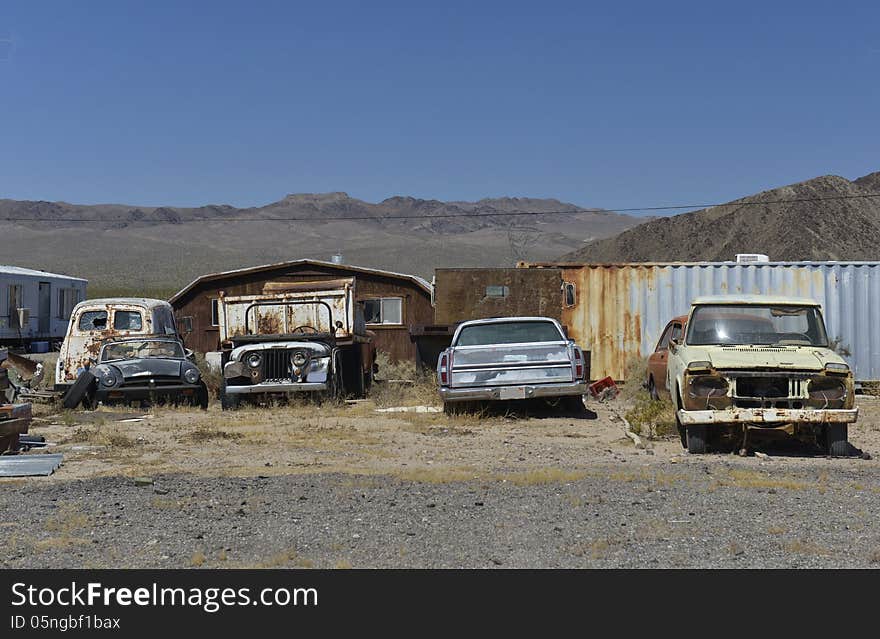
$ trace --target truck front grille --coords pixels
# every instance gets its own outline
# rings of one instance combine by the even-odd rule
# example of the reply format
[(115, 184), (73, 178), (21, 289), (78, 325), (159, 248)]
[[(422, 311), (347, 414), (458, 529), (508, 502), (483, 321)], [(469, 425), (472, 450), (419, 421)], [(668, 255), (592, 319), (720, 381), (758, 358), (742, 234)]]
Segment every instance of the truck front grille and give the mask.
[(275, 381), (290, 380), (290, 360), (289, 351), (285, 349), (268, 349), (263, 351), (262, 377), (264, 381)]
[(798, 409), (803, 407), (806, 397), (806, 380), (800, 377), (774, 376), (752, 376), (736, 378), (735, 391), (733, 401), (735, 406), (743, 408), (783, 408)]

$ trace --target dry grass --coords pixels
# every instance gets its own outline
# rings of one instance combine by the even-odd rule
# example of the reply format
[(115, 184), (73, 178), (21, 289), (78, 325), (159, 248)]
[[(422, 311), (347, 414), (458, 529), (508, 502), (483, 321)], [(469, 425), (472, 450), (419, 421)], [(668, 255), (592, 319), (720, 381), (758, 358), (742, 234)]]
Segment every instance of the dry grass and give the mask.
[(88, 443), (93, 445), (104, 446), (120, 449), (132, 448), (141, 444), (137, 440), (125, 432), (118, 426), (107, 426), (101, 419), (92, 426), (83, 426), (76, 428), (70, 436), (61, 443)]
[(627, 364), (625, 371), (625, 380), (627, 381), (619, 386), (620, 393), (618, 397), (618, 401), (630, 402), (635, 400), (641, 394), (645, 392), (641, 385), (647, 380), (648, 362), (648, 358), (633, 358)]
[(803, 490), (811, 487), (811, 485), (798, 479), (786, 476), (775, 477), (765, 473), (746, 469), (731, 469), (728, 474), (730, 480), (724, 479), (719, 479), (718, 482), (720, 486), (733, 486), (743, 488), (757, 488), (799, 490)]
[(588, 557), (593, 560), (600, 560), (606, 558), (611, 548), (612, 544), (609, 540), (604, 538), (574, 545), (570, 549), (571, 554), (578, 557)]
[(203, 552), (199, 550), (195, 552), (192, 556), (190, 560), (189, 565), (197, 568), (202, 566), (206, 561), (206, 557)]
[(352, 569), (353, 567), (352, 563), (345, 559), (341, 559), (336, 562), (335, 567), (337, 569)]
[(220, 429), (213, 426), (203, 424), (198, 426), (195, 430), (182, 437), (182, 439), (198, 443), (204, 443), (216, 440), (239, 440), (243, 438), (244, 434), (237, 432), (232, 432)]
[(829, 555), (832, 553), (828, 549), (811, 541), (797, 540), (783, 544), (783, 547), (787, 552), (799, 554), (812, 555), (816, 555), (820, 556), (825, 555)]
[(369, 397), (375, 405), (381, 408), (399, 406), (413, 406), (418, 405), (439, 406), (438, 386), (435, 372), (417, 368), (413, 362), (393, 362), (385, 352), (379, 352), (376, 359), (378, 370), (375, 382), (370, 390)]
[(625, 417), (630, 424), (631, 430), (635, 433), (650, 439), (669, 439), (678, 437), (674, 411), (671, 402), (652, 400), (646, 391), (640, 390), (634, 397), (635, 404), (626, 412)]
[(313, 568), (314, 564), (312, 560), (299, 556), (297, 552), (293, 547), (282, 551), (270, 556), (264, 561), (253, 567), (268, 569), (271, 568), (280, 568), (290, 566), (301, 568)]
[(57, 511), (48, 517), (45, 523), (45, 527), (47, 531), (68, 534), (91, 526), (92, 521), (88, 514), (82, 511), (77, 504), (63, 503), (58, 506)]
[(73, 534), (91, 527), (92, 523), (91, 517), (80, 509), (76, 504), (63, 503), (58, 506), (57, 511), (48, 517), (45, 523), (45, 529), (55, 535), (37, 541), (32, 545), (36, 551), (63, 549), (90, 543), (88, 539)]
[(552, 483), (564, 483), (577, 481), (586, 477), (588, 473), (581, 471), (572, 471), (555, 468), (539, 468), (531, 470), (520, 472), (502, 474), (495, 476), (497, 480), (508, 482), (517, 486), (525, 486), (540, 485)]

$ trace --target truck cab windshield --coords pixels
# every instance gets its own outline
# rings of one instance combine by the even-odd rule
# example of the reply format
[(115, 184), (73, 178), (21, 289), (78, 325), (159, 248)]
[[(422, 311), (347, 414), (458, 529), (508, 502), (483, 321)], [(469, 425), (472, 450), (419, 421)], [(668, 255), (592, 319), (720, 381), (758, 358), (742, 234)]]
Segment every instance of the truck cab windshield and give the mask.
[(702, 305), (695, 308), (688, 324), (686, 343), (690, 345), (757, 345), (780, 346), (807, 346), (828, 347), (828, 342), (823, 321), (817, 306), (781, 305), (751, 305)]

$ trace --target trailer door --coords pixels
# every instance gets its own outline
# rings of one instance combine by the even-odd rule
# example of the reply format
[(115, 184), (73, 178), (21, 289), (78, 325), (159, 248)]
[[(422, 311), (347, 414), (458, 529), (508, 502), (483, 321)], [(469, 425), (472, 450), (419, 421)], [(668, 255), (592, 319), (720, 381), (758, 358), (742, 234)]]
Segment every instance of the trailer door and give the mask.
[(51, 308), (51, 282), (39, 282), (38, 299), (38, 331), (39, 335), (44, 336), (50, 334)]

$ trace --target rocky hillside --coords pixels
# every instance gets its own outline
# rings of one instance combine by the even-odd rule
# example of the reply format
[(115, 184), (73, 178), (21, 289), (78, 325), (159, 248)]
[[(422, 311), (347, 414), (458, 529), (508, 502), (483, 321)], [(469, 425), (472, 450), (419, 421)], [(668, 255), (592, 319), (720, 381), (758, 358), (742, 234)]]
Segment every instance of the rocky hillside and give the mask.
[[(880, 192), (880, 171), (851, 181), (839, 176), (825, 176), (763, 192), (723, 205), (669, 217), (657, 218), (612, 237), (595, 241), (561, 257), (566, 261), (601, 262), (732, 260), (737, 253), (764, 253), (774, 260), (880, 260), (880, 197), (857, 197)], [(834, 197), (847, 198), (821, 201), (797, 201)]]

